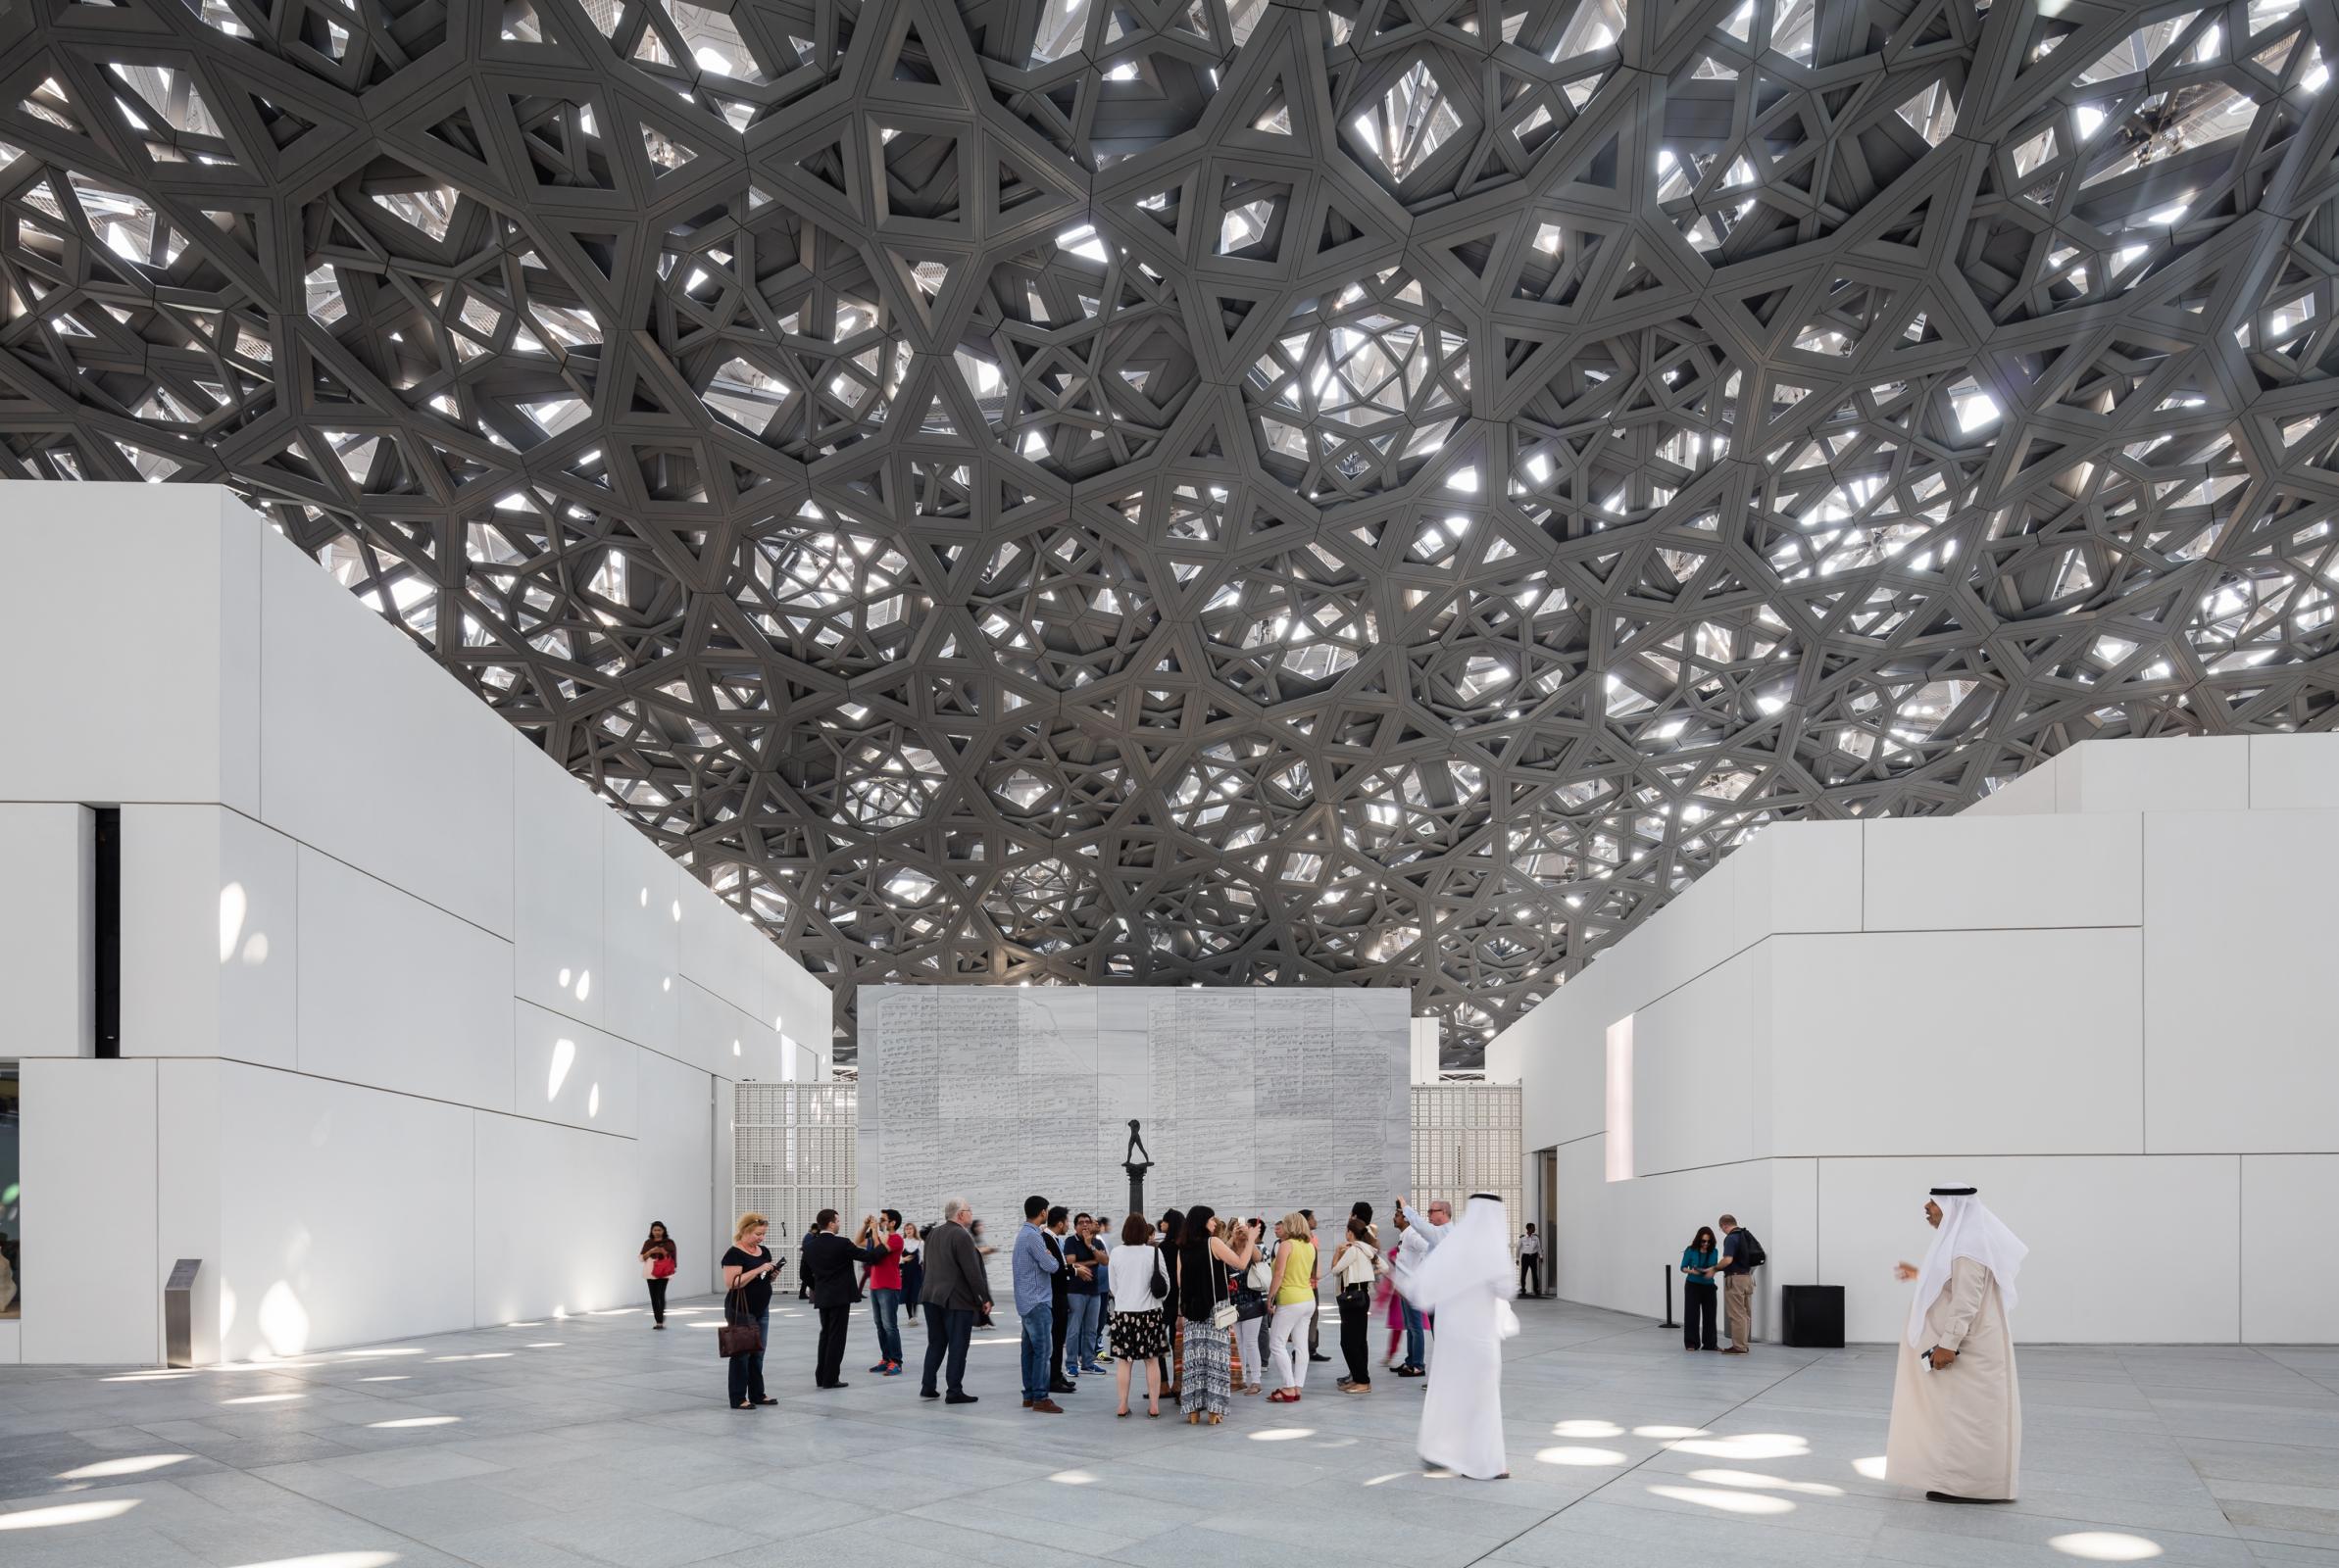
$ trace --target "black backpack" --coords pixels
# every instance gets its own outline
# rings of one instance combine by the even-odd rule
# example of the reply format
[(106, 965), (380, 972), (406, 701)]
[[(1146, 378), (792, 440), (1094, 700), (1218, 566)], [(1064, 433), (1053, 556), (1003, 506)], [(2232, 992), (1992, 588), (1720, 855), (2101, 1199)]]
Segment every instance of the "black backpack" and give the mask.
[(1749, 1268), (1760, 1268), (1767, 1264), (1768, 1256), (1752, 1231), (1740, 1226), (1737, 1232), (1745, 1238), (1739, 1261)]

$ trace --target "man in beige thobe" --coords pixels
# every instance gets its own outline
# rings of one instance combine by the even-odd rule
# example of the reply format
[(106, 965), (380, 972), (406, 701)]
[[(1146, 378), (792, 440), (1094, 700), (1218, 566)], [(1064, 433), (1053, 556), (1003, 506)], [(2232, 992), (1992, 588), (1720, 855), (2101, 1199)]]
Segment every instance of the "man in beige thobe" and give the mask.
[(2020, 1441), (2019, 1395), (2008, 1315), (2017, 1299), (2015, 1283), (2027, 1248), (1984, 1205), (1970, 1186), (1933, 1188), (1924, 1211), (1936, 1234), (1921, 1267), (1900, 1262), (1897, 1277), (1918, 1282), (1899, 1355), (1887, 1447), (1886, 1477), (1895, 1484), (1921, 1489), (1928, 1500), (1955, 1502), (2010, 1501), (2016, 1497)]

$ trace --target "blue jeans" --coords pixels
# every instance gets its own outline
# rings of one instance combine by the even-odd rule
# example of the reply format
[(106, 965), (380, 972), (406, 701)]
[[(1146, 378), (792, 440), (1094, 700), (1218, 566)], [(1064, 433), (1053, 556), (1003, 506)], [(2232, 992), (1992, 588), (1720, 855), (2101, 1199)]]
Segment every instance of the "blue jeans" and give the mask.
[(1044, 1301), (1020, 1313), (1020, 1354), (1022, 1396), (1028, 1403), (1049, 1398), (1051, 1390), (1050, 1364), (1053, 1354), (1053, 1320), (1052, 1303)]
[[(764, 1351), (760, 1349), (752, 1353), (727, 1357), (729, 1403), (736, 1406), (751, 1399), (760, 1400), (766, 1396), (763, 1375)], [(765, 1345), (769, 1343), (769, 1311), (752, 1316)]]
[(898, 1366), (903, 1358), (899, 1322), (899, 1314), (902, 1291), (887, 1289), (871, 1289), (870, 1293), (873, 1319), (879, 1344), (881, 1360)]
[(1068, 1329), (1066, 1339), (1066, 1376), (1071, 1377), (1081, 1370), (1099, 1371), (1095, 1358), (1098, 1350), (1097, 1332), (1102, 1320), (1103, 1297), (1093, 1294), (1074, 1294), (1068, 1295)]
[(1421, 1313), (1410, 1303), (1400, 1303), (1405, 1332), (1406, 1348), (1404, 1364), (1418, 1368), (1424, 1364), (1424, 1321)]

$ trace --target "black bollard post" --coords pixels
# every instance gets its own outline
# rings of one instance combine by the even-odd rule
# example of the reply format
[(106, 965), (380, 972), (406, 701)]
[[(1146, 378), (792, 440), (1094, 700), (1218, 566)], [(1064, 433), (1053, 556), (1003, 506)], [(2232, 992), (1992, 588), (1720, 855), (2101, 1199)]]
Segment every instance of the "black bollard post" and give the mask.
[(1672, 1329), (1679, 1327), (1673, 1318), (1672, 1295), (1671, 1291), (1672, 1271), (1668, 1266), (1665, 1271), (1665, 1318), (1660, 1328)]

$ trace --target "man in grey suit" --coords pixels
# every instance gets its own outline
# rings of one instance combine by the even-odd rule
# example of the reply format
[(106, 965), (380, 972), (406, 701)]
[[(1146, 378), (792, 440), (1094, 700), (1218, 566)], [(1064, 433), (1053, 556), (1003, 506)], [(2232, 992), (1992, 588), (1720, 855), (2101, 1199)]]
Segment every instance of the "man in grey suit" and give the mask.
[(985, 1270), (969, 1227), (974, 1217), (966, 1199), (954, 1197), (944, 1200), (945, 1220), (924, 1237), (924, 1279), (920, 1300), (926, 1309), (929, 1342), (923, 1362), (921, 1396), (926, 1398), (943, 1397), (936, 1386), (936, 1375), (947, 1359), (947, 1404), (976, 1403), (977, 1396), (964, 1393), (963, 1378), (971, 1334), (978, 1313), (990, 1311), (992, 1303)]

